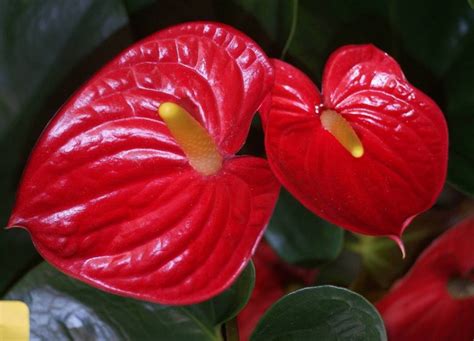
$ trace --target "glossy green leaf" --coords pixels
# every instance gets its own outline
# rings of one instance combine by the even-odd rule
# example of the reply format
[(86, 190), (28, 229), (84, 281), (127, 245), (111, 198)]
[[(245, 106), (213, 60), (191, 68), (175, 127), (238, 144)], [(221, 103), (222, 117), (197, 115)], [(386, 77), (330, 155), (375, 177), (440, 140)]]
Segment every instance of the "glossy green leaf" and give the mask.
[(286, 191), (282, 189), (280, 195), (277, 205), (265, 234), (266, 239), (277, 252), (286, 262), (298, 265), (309, 266), (318, 265), (336, 258), (342, 249), (343, 237), (343, 230), (329, 223), (318, 217), (308, 210), (302, 205)]
[(363, 297), (347, 289), (331, 286), (321, 286), (301, 289), (285, 296), (271, 307), (259, 322), (251, 338), (252, 341), (293, 340), (323, 340), (327, 341), (336, 340), (362, 340), (366, 341), (387, 340), (384, 324), (376, 309)]
[(255, 267), (251, 261), (234, 284), (227, 290), (218, 296), (210, 300), (194, 306), (195, 307), (206, 312), (206, 314), (212, 316), (211, 320), (213, 325), (218, 325), (224, 323), (233, 318), (242, 310), (249, 300), (255, 284)]
[(220, 323), (236, 315), (247, 301), (253, 287), (254, 275), (253, 264), (249, 266), (229, 290), (211, 300), (200, 304), (188, 306), (165, 306), (117, 296), (100, 291), (61, 273), (46, 263), (43, 263), (30, 272), (9, 291), (4, 299), (24, 301), (30, 308), (31, 333), (32, 339), (57, 340), (152, 340), (156, 339), (171, 340), (221, 340)]

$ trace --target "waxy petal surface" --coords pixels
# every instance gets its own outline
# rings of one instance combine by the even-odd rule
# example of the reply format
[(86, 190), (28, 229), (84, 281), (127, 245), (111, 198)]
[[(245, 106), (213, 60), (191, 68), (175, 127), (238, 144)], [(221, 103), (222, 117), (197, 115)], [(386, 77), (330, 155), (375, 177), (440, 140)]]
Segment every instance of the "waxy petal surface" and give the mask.
[[(262, 102), (262, 98), (270, 89), (273, 83), (273, 68), (268, 59), (258, 45), (238, 31), (226, 25), (194, 22), (177, 26), (158, 32), (154, 37), (137, 45), (115, 61), (116, 67), (140, 64), (141, 68), (136, 73), (140, 88), (165, 92), (180, 99), (179, 103), (191, 112), (214, 138), (223, 153), (234, 154), (241, 148), (246, 139), (252, 118)], [(158, 63), (166, 68), (170, 64), (180, 64), (172, 75), (165, 76), (156, 65), (148, 65)]]
[[(246, 36), (224, 25), (209, 23), (189, 23), (154, 34), (126, 50), (100, 71), (66, 103), (43, 133), (31, 156), (23, 177), (9, 225), (24, 227), (29, 231), (38, 250), (48, 261), (66, 273), (104, 290), (141, 299), (168, 304), (185, 304), (199, 302), (218, 294), (230, 285), (250, 259), (269, 219), (278, 195), (279, 185), (265, 160), (251, 157), (237, 157), (232, 155), (243, 143), (252, 117), (273, 81), (269, 63), (259, 48)], [(195, 171), (157, 113), (160, 104), (167, 101), (174, 102), (186, 108), (207, 130), (224, 156), (223, 167), (213, 176), (205, 176)]]
[[(397, 238), (416, 215), (431, 207), (443, 186), (446, 174), (448, 137), (446, 124), (442, 113), (433, 101), (406, 81), (400, 68), (392, 58), (371, 45), (345, 46), (333, 53), (324, 71), (322, 96), (311, 81), (299, 70), (281, 61), (274, 60), (276, 81), (271, 94), (262, 105), (268, 158), (275, 173), (284, 186), (311, 211), (335, 224), (355, 232), (371, 235), (385, 235)], [(335, 110), (350, 124), (361, 141), (365, 151), (363, 157), (355, 158), (321, 124), (320, 113), (326, 109)]]
[(454, 298), (448, 290), (448, 282), (455, 278), (463, 278), (471, 283), (472, 288), (474, 285), (474, 218), (471, 217), (444, 233), (424, 251), (407, 275), (394, 285), (390, 292), (376, 305), (384, 320), (390, 340), (470, 340), (474, 338), (474, 296), (471, 291), (470, 297)]

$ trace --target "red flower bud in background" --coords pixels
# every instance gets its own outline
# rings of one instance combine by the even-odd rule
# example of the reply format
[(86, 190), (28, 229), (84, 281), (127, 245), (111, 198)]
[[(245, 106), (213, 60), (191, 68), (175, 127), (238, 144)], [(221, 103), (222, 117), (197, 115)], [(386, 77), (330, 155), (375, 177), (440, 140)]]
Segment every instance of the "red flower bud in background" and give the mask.
[(261, 241), (253, 259), (256, 272), (255, 286), (250, 299), (245, 308), (239, 314), (237, 318), (240, 340), (249, 340), (252, 333), (261, 318), (264, 314), (275, 302), (286, 294), (303, 286), (310, 285), (314, 283), (317, 271), (289, 265), (280, 259), (277, 255), (266, 242)]
[(376, 305), (383, 317), (390, 340), (473, 340), (474, 334), (474, 217), (462, 222), (442, 235), (424, 251), (407, 275), (394, 285), (393, 289)]
[(322, 96), (310, 79), (297, 69), (281, 61), (274, 60), (275, 74), (275, 84), (271, 95), (262, 107), (267, 155), (273, 171), (285, 187), (310, 210), (335, 224), (355, 232), (371, 235), (387, 235), (399, 242), (400, 235), (413, 218), (433, 205), (444, 183), (446, 174), (448, 138), (445, 120), (441, 111), (433, 101), (407, 81), (398, 64), (390, 56), (371, 45), (344, 46), (332, 54), (325, 68), (322, 85)]
[(107, 291), (146, 300), (169, 304), (186, 304), (202, 301), (219, 293), (230, 285), (249, 261), (269, 219), (280, 188), (264, 159), (234, 156), (245, 141), (252, 118), (273, 83), (272, 66), (258, 46), (243, 34), (225, 25), (210, 23), (188, 23), (161, 31), (132, 46), (100, 71), (64, 105), (43, 133), (31, 156), (23, 177), (9, 225), (23, 227), (29, 231), (38, 250), (45, 259), (67, 274)]

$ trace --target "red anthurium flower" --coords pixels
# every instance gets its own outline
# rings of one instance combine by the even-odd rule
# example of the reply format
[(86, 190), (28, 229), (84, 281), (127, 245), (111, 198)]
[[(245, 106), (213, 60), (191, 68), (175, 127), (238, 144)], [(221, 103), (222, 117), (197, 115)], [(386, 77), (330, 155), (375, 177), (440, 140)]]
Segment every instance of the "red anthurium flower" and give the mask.
[(154, 34), (126, 50), (99, 72), (67, 102), (49, 125), (38, 142), (26, 168), (9, 225), (27, 228), (39, 252), (51, 263), (66, 273), (104, 290), (141, 299), (168, 304), (186, 304), (202, 301), (219, 293), (231, 284), (250, 259), (268, 221), (278, 195), (279, 186), (265, 160), (252, 157), (238, 157), (234, 155), (244, 143), (252, 117), (272, 85), (273, 77), (272, 66), (258, 46), (243, 34), (225, 25), (199, 22), (180, 25)]
[(317, 271), (289, 265), (280, 259), (276, 253), (272, 250), (268, 244), (262, 241), (259, 246), (253, 259), (256, 271), (256, 275), (255, 286), (250, 299), (246, 306), (239, 314), (237, 318), (240, 341), (249, 340), (252, 333), (261, 318), (264, 314), (275, 302), (286, 294), (302, 286), (313, 284)]
[(390, 340), (474, 340), (474, 217), (462, 222), (442, 235), (421, 255), (408, 274), (396, 284), (392, 289), (377, 305), (385, 323)]
[(333, 223), (355, 232), (372, 235), (387, 235), (398, 241), (402, 232), (414, 217), (431, 206), (440, 192), (445, 179), (447, 163), (447, 128), (442, 112), (432, 100), (408, 83), (399, 66), (390, 56), (371, 45), (344, 46), (332, 54), (325, 68), (322, 85), (322, 96), (310, 79), (297, 69), (279, 60), (274, 60), (275, 74), (275, 87), (262, 109), (266, 134), (266, 150), (271, 167), (284, 186), (310, 210)]

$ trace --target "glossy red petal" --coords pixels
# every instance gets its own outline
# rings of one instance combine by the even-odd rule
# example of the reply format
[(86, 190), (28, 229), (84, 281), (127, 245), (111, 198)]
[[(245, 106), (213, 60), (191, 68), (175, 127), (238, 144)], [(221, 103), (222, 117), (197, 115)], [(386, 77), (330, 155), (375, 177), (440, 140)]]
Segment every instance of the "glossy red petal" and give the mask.
[(326, 96), (325, 100), (327, 105), (335, 101), (334, 96), (339, 95), (345, 91), (353, 90), (345, 87), (348, 77), (349, 78), (356, 80), (363, 76), (359, 74), (362, 67), (366, 67), (370, 68), (375, 72), (380, 72), (393, 75), (402, 80), (406, 80), (397, 62), (392, 58), (378, 49), (371, 45), (366, 45), (362, 46), (356, 45), (349, 45), (341, 48), (332, 53), (325, 67), (323, 77), (323, 86)]
[(318, 89), (310, 79), (304, 74), (291, 65), (279, 60), (273, 59), (274, 70), (276, 77), (271, 93), (265, 99), (260, 111), (261, 116), (265, 126), (270, 112), (280, 118), (284, 118), (296, 122), (314, 117), (315, 108), (321, 104), (321, 97)]
[[(140, 80), (140, 88), (160, 91), (165, 89), (168, 93), (187, 100), (182, 103), (192, 113), (196, 113), (197, 118), (208, 130), (224, 153), (235, 154), (245, 142), (252, 118), (262, 102), (262, 98), (270, 89), (273, 83), (273, 69), (267, 57), (256, 43), (232, 27), (221, 24), (205, 22), (194, 22), (175, 26), (160, 32), (134, 46), (114, 62), (116, 67), (140, 63), (141, 69), (135, 72)], [(172, 76), (165, 77), (154, 65), (146, 65), (150, 62), (156, 64), (157, 60), (162, 65), (173, 63), (179, 63)]]
[[(308, 208), (329, 221), (352, 231), (372, 235), (384, 235), (398, 237), (415, 216), (432, 206), (443, 186), (446, 174), (448, 140), (446, 123), (440, 110), (432, 100), (408, 83), (396, 62), (386, 54), (370, 45), (342, 47), (331, 56), (324, 72), (323, 100), (311, 81), (298, 70), (280, 61), (274, 61), (276, 78), (271, 105), (266, 104), (266, 144), (267, 154), (273, 170), (284, 186)], [(325, 109), (335, 110), (350, 123), (364, 146), (365, 154), (360, 158), (354, 158), (321, 124), (319, 113)]]
[[(202, 301), (217, 294), (229, 286), (248, 262), (266, 226), (278, 195), (279, 186), (265, 160), (251, 157), (236, 157), (230, 154), (244, 139), (252, 116), (265, 95), (265, 88), (270, 75), (256, 72), (257, 87), (249, 76), (250, 70), (265, 70), (269, 64), (254, 43), (240, 33), (223, 25), (199, 23), (183, 25), (183, 35), (166, 36), (167, 32), (175, 32), (179, 27), (149, 37), (125, 51), (90, 80), (59, 112), (43, 133), (31, 156), (23, 177), (9, 225), (28, 229), (38, 250), (47, 260), (66, 273), (107, 291), (165, 304), (186, 304)], [(195, 171), (161, 119), (157, 116), (157, 107), (164, 101), (176, 102), (187, 108), (209, 131), (226, 157), (223, 166), (217, 174), (206, 177)], [(209, 32), (217, 32), (226, 39), (217, 42), (208, 37)], [(260, 56), (248, 64), (242, 63), (243, 56), (253, 54)], [(185, 33), (194, 26), (193, 33)]]
[(260, 319), (269, 308), (279, 299), (291, 291), (302, 286), (313, 284), (318, 270), (308, 269), (292, 266), (282, 261), (266, 242), (262, 241), (259, 245), (257, 250), (253, 258), (256, 272), (255, 286), (250, 299), (246, 306), (239, 314), (237, 318), (239, 331), (239, 336), (241, 341), (245, 341), (249, 340), (252, 333)]
[(448, 292), (448, 282), (454, 278), (463, 278), (471, 283), (471, 287), (474, 287), (474, 218), (471, 217), (446, 232), (424, 251), (407, 275), (393, 286), (392, 290), (376, 305), (385, 323), (390, 340), (472, 340), (474, 336), (474, 295), (462, 298), (455, 298)]

